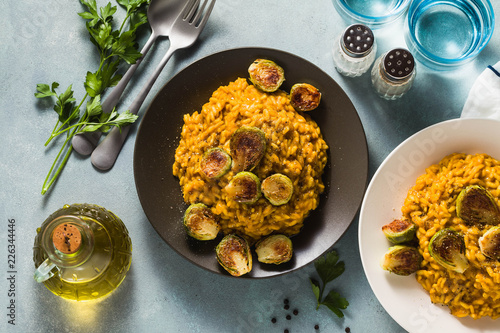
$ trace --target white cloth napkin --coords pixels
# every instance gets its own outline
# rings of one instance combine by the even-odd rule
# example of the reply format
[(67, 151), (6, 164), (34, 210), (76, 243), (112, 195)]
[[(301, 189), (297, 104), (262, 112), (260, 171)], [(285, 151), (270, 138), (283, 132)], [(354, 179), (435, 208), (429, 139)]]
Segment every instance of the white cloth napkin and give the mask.
[(474, 83), (470, 91), (461, 115), (462, 118), (471, 117), (480, 117), (500, 120), (500, 61), (493, 66), (488, 66), (479, 76)]

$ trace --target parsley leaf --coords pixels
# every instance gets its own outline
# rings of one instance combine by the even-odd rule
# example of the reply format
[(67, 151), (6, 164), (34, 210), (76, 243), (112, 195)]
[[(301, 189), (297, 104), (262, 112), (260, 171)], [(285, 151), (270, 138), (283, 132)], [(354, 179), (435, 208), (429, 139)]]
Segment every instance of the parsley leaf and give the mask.
[(98, 12), (97, 5), (95, 0), (86, 1), (82, 0), (79, 1), (88, 8), (88, 12), (86, 12), (78, 13), (78, 15), (85, 19), (92, 20), (87, 24), (92, 27), (96, 25), (100, 18), (98, 14)]
[(314, 264), (317, 271), (321, 279), (325, 284), (333, 280), (342, 274), (345, 270), (345, 266), (343, 262), (337, 263), (339, 258), (338, 254), (334, 251), (328, 253), (324, 256), (316, 260)]
[(65, 92), (59, 95), (57, 94), (56, 90), (59, 85), (57, 82), (53, 82), (51, 86), (44, 84), (37, 84), (37, 93), (35, 93), (35, 97), (39, 98), (52, 97), (56, 97), (56, 101), (54, 107), (54, 111), (59, 115), (58, 120), (64, 123), (69, 122), (76, 117), (72, 113), (74, 106), (74, 101), (72, 87), (71, 85), (67, 88)]
[(340, 318), (344, 317), (344, 315), (340, 309), (346, 309), (349, 304), (347, 300), (345, 298), (341, 297), (341, 295), (333, 290), (328, 293), (328, 294), (321, 303), (326, 306)]
[(90, 73), (92, 72), (87, 72), (86, 79), (84, 86), (86, 91), (90, 97), (95, 97), (99, 95), (103, 90), (101, 74), (100, 72)]
[(101, 71), (101, 78), (103, 86), (107, 87), (111, 87), (117, 85), (117, 84), (120, 80), (122, 76), (121, 74), (115, 74), (117, 70), (120, 63), (119, 59), (116, 60), (111, 62), (108, 62), (102, 66)]
[(101, 113), (101, 117), (99, 118), (99, 122), (96, 123), (88, 122), (85, 127), (82, 127), (81, 132), (92, 132), (97, 130), (101, 130), (103, 132), (108, 132), (112, 126), (117, 126), (121, 129), (122, 126), (128, 125), (132, 123), (136, 120), (138, 116), (133, 114), (128, 110), (124, 112), (120, 113), (116, 112), (114, 109), (111, 113)]
[(70, 85), (66, 90), (66, 91), (58, 96), (56, 104), (53, 109), (59, 114), (59, 121), (64, 122), (69, 122), (75, 118), (76, 118), (76, 115), (72, 114), (75, 98), (73, 98), (73, 94), (72, 85)]
[(94, 98), (90, 100), (87, 104), (86, 110), (89, 118), (99, 115), (101, 112), (102, 114), (102, 107), (100, 103), (100, 95), (99, 95)]
[[(147, 22), (146, 7), (150, 0), (116, 0), (126, 10), (126, 14), (118, 30), (113, 28), (113, 16), (117, 11), (117, 7), (108, 3), (103, 7), (98, 8), (96, 0), (79, 0), (86, 10), (77, 14), (86, 21), (85, 25), (89, 34), (90, 40), (97, 48), (99, 56), (99, 68), (94, 71), (87, 71), (83, 85), (86, 93), (77, 106), (71, 84), (61, 95), (57, 93), (58, 83), (54, 81), (51, 85), (45, 84), (37, 84), (37, 92), (33, 95), (37, 98), (54, 98), (54, 110), (58, 115), (58, 121), (45, 145), (49, 144), (54, 138), (64, 133), (66, 134), (66, 138), (49, 171), (42, 188), (42, 194), (45, 194), (58, 177), (65, 165), (72, 151), (71, 142), (72, 137), (78, 133), (99, 130), (106, 132), (114, 126), (120, 127), (128, 125), (136, 120), (136, 116), (127, 111), (120, 114), (114, 110), (111, 114), (102, 113), (101, 96), (108, 88), (116, 85), (122, 76), (116, 73), (120, 65), (125, 62), (129, 64), (135, 63), (141, 56), (137, 48), (136, 37), (136, 32), (139, 27)], [(81, 114), (80, 109), (86, 101), (86, 106)]]
[(112, 15), (114, 15), (117, 10), (117, 8), (116, 6), (112, 7), (110, 2), (104, 7), (100, 8), (100, 11), (102, 20), (106, 22), (110, 22), (112, 19)]
[(35, 93), (35, 97), (40, 98), (48, 97), (53, 96), (57, 96), (55, 89), (60, 85), (56, 82), (52, 83), (52, 86), (50, 86), (46, 84), (39, 84), (37, 85), (37, 89), (38, 93)]
[(148, 2), (147, 0), (117, 0), (118, 3), (126, 8), (127, 12), (133, 11), (137, 9), (136, 8)]
[(321, 280), (321, 283), (311, 278), (310, 280), (313, 292), (317, 301), (317, 305), (316, 309), (319, 309), (320, 305), (324, 305), (328, 308), (340, 318), (344, 316), (342, 310), (346, 309), (349, 304), (347, 300), (334, 290), (332, 290), (323, 298), (326, 285), (341, 275), (345, 270), (345, 266), (344, 262), (340, 261), (337, 252), (334, 250), (317, 259), (314, 263), (317, 272)]
[(113, 54), (116, 55), (124, 60), (129, 64), (134, 63), (141, 57), (141, 53), (138, 51), (134, 45), (135, 35), (134, 31), (128, 31), (121, 34), (114, 42), (111, 47)]

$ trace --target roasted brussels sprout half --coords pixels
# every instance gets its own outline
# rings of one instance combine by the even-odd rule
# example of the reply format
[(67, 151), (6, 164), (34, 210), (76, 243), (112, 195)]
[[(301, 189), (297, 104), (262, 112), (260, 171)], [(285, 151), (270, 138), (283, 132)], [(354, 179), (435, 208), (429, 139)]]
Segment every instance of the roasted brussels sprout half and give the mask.
[(430, 255), (443, 267), (458, 273), (463, 273), (469, 267), (469, 263), (465, 255), (465, 245), (463, 237), (457, 232), (451, 229), (447, 228), (441, 230), (434, 234), (429, 243), (428, 247)]
[(315, 109), (319, 106), (321, 98), (321, 94), (317, 88), (309, 84), (305, 83), (299, 83), (292, 86), (290, 93), (290, 101), (295, 110), (300, 111), (310, 111)]
[(237, 174), (233, 177), (229, 183), (225, 188), (227, 195), (232, 199), (237, 202), (247, 204), (252, 204), (256, 202), (261, 196), (261, 187), (259, 178), (254, 174), (250, 172), (244, 171)]
[(275, 234), (267, 237), (261, 240), (257, 243), (255, 247), (255, 251), (258, 257), (258, 261), (263, 263), (272, 264), (279, 264), (288, 262), (292, 257), (293, 252), (293, 248), (291, 240), (287, 236), (280, 234)]
[(191, 204), (186, 211), (184, 215), (183, 223), (188, 235), (196, 239), (201, 240), (211, 240), (216, 238), (220, 230), (220, 226), (218, 222), (217, 217), (207, 206), (201, 203)]
[(202, 172), (207, 178), (212, 179), (216, 179), (221, 177), (230, 170), (232, 162), (231, 158), (227, 152), (220, 148), (212, 148), (205, 152), (200, 163), (200, 168)]
[(490, 192), (478, 185), (471, 185), (462, 190), (457, 198), (456, 205), (457, 216), (463, 220), (468, 224), (484, 224), (497, 225), (500, 221), (500, 214), (498, 206)]
[(220, 265), (233, 276), (241, 276), (251, 271), (252, 267), (252, 256), (248, 242), (243, 238), (235, 234), (230, 234), (225, 236), (217, 246), (216, 249), (216, 253), (217, 259)]
[(398, 275), (407, 276), (415, 272), (420, 269), (422, 258), (417, 248), (403, 245), (396, 245), (389, 248), (389, 249), (382, 258), (381, 265), (383, 269)]
[(270, 176), (266, 178), (262, 181), (261, 188), (262, 192), (264, 196), (271, 204), (276, 206), (286, 204), (290, 199), (293, 193), (293, 184), (291, 180), (286, 176), (282, 174), (277, 173)]
[(396, 219), (390, 223), (383, 226), (382, 231), (388, 240), (394, 244), (398, 244), (408, 242), (414, 239), (417, 228), (415, 224), (405, 219)]
[(264, 155), (266, 148), (266, 142), (265, 133), (261, 130), (255, 127), (247, 126), (242, 126), (233, 133), (230, 140), (230, 152), (234, 162), (234, 168), (236, 172), (243, 171), (251, 171), (256, 167)]
[(484, 233), (482, 237), (479, 240), (479, 246), (482, 253), (487, 257), (496, 260), (500, 260), (500, 227), (492, 227)]
[(249, 66), (248, 70), (250, 77), (250, 81), (259, 89), (265, 92), (273, 92), (277, 90), (281, 85), (285, 79), (284, 70), (278, 65), (274, 62), (270, 60), (262, 59), (257, 59)]

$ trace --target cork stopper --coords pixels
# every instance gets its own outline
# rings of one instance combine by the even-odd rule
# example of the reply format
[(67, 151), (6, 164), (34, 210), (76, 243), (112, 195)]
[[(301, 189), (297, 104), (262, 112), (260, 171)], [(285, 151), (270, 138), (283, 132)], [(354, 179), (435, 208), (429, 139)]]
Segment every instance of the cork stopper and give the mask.
[(53, 234), (52, 240), (54, 245), (57, 250), (65, 254), (71, 254), (76, 253), (79, 249), (81, 245), (82, 237), (80, 230), (74, 225), (66, 223), (62, 223), (54, 229)]

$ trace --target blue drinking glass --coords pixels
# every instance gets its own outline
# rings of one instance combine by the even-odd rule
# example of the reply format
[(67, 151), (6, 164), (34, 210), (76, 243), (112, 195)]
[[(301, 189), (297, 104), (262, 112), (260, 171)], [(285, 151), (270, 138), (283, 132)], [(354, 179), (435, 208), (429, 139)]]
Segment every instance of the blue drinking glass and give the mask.
[(332, 0), (335, 8), (348, 24), (361, 23), (368, 26), (373, 29), (376, 29), (393, 22), (405, 14), (411, 0)]
[(405, 38), (408, 48), (419, 62), (432, 69), (439, 70), (447, 70), (454, 69), (472, 60), (482, 51), (489, 41), (493, 33), (494, 27), (494, 14), (492, 6), (489, 0), (414, 0), (409, 6), (407, 18), (405, 25)]

